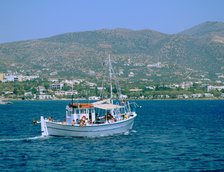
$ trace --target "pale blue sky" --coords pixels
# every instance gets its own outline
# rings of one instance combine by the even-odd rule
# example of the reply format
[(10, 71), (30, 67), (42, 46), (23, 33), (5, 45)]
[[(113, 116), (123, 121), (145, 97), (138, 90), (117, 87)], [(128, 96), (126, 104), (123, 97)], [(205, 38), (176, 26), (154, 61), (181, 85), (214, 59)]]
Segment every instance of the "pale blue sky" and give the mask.
[(224, 0), (0, 0), (0, 43), (8, 42), (41, 38), (47, 37), (63, 33), (103, 29), (104, 28), (110, 29), (117, 28), (126, 28), (135, 30), (148, 29), (157, 30), (157, 31), (170, 34), (179, 32), (206, 21), (220, 21), (224, 22)]

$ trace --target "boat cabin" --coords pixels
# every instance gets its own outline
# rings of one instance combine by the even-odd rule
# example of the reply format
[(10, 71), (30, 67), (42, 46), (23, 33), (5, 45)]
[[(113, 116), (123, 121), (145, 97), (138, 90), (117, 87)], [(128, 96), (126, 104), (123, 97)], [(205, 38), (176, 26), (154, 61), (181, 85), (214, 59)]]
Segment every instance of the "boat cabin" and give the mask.
[(71, 104), (66, 107), (66, 124), (69, 125), (81, 125), (81, 127), (83, 122), (83, 125), (94, 124), (110, 123), (122, 120), (126, 118), (128, 118), (129, 117), (124, 114), (128, 115), (127, 110), (124, 106), (117, 105), (111, 104), (99, 104), (78, 103), (74, 104)]
[(69, 125), (75, 124), (79, 124), (80, 120), (87, 120), (91, 123), (95, 122), (96, 119), (95, 110), (94, 106), (92, 104), (84, 103), (78, 103), (74, 104), (71, 104), (66, 107), (66, 124)]

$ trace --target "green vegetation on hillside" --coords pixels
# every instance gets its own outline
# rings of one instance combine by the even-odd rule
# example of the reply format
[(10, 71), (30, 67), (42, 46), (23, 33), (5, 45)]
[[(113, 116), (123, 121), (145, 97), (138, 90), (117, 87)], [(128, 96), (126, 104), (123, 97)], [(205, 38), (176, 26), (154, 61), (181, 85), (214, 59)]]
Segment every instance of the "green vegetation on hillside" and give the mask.
[[(38, 74), (42, 77), (75, 78), (89, 78), (102, 76), (102, 65), (110, 52), (113, 59), (116, 63), (117, 70), (121, 69), (124, 73), (119, 76), (123, 79), (137, 81), (141, 79), (147, 79), (156, 82), (166, 81), (175, 82), (190, 80), (199, 80), (202, 75), (206, 78), (216, 81), (216, 73), (224, 73), (224, 23), (220, 22), (207, 22), (178, 34), (170, 35), (160, 33), (155, 31), (147, 30), (134, 31), (125, 29), (103, 30), (63, 34), (44, 39), (26, 41), (10, 43), (0, 44), (0, 71), (5, 72), (9, 71), (23, 73)], [(163, 66), (151, 68), (147, 66), (160, 62)], [(132, 78), (128, 77), (131, 71), (135, 74)]]

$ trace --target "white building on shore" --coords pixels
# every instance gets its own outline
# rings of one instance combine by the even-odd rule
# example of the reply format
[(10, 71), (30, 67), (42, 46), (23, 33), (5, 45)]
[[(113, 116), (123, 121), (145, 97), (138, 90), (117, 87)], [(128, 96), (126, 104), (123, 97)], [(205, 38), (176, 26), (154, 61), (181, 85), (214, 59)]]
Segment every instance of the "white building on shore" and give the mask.
[(207, 90), (208, 92), (212, 90), (218, 90), (219, 91), (224, 90), (224, 86), (213, 86), (209, 85), (208, 87), (207, 85)]

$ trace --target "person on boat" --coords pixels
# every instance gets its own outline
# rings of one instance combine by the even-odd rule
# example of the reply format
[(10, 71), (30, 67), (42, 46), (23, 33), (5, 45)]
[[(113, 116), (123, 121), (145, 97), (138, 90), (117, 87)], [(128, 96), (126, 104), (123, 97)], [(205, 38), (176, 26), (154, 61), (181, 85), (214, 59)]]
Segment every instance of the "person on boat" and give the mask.
[(103, 122), (108, 123), (109, 119), (109, 115), (108, 112), (107, 112), (104, 117), (104, 119), (105, 121)]
[(116, 122), (116, 118), (114, 117), (112, 118), (113, 122)]
[(95, 119), (99, 120), (99, 114), (97, 113), (95, 113)]
[(73, 119), (72, 125), (75, 125), (76, 123), (75, 119)]
[(109, 120), (113, 120), (115, 118), (110, 114), (112, 113), (108, 113), (107, 116), (108, 121)]
[(83, 118), (81, 118), (79, 124), (79, 126), (82, 126), (80, 127), (84, 126), (84, 122)]
[(64, 125), (66, 125), (66, 119), (64, 119), (62, 123)]
[(95, 124), (90, 120), (88, 120), (88, 123), (91, 125)]
[(128, 119), (128, 115), (127, 112), (124, 116), (124, 119)]
[(107, 113), (105, 116), (105, 122), (107, 123), (108, 122), (109, 123), (116, 122), (116, 120), (113, 116), (113, 115), (110, 114), (112, 113)]
[(124, 99), (122, 99), (122, 105), (125, 106), (126, 104), (126, 100)]
[(49, 117), (48, 120), (49, 121), (53, 121), (53, 117)]
[(89, 120), (86, 116), (85, 121), (85, 126), (88, 125), (89, 125)]
[(78, 124), (80, 123), (79, 118), (76, 119), (76, 120), (77, 125)]
[(86, 116), (82, 116), (82, 118), (80, 120), (80, 126), (83, 126), (81, 127), (86, 126), (87, 122), (88, 122), (88, 118)]

